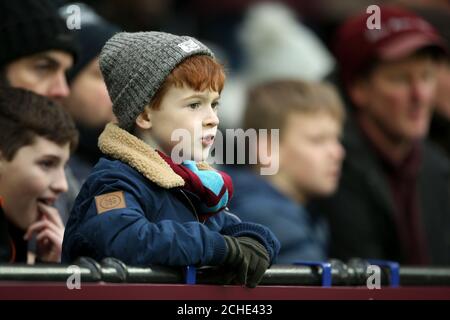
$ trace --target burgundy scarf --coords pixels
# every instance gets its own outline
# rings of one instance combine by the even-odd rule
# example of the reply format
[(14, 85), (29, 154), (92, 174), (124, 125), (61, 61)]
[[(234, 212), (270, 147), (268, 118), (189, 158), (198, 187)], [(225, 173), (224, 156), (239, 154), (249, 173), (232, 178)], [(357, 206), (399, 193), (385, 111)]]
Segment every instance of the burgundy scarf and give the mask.
[(200, 169), (194, 161), (185, 161), (181, 164), (174, 163), (170, 157), (157, 150), (158, 154), (166, 161), (175, 173), (183, 178), (185, 185), (181, 188), (196, 195), (199, 199), (201, 204), (198, 212), (200, 220), (205, 221), (211, 216), (222, 210), (227, 206), (233, 195), (233, 187), (231, 178), (226, 173), (213, 169)]

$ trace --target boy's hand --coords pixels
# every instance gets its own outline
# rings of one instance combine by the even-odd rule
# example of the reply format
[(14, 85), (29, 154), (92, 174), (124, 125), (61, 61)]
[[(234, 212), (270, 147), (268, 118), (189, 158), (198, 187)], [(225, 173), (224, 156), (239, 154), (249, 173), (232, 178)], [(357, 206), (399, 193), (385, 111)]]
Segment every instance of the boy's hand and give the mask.
[(228, 254), (223, 265), (230, 267), (230, 271), (235, 273), (234, 282), (245, 285), (253, 289), (261, 280), (265, 272), (270, 265), (270, 259), (266, 249), (255, 239), (248, 237), (236, 237), (224, 236), (228, 249)]
[(36, 233), (37, 249), (36, 255), (41, 261), (50, 262), (59, 262), (61, 257), (63, 237), (64, 235), (64, 226), (57, 209), (49, 205), (42, 203), (38, 203), (38, 208), (41, 215), (39, 220), (34, 223), (28, 228), (24, 238), (25, 240), (29, 240), (34, 232)]

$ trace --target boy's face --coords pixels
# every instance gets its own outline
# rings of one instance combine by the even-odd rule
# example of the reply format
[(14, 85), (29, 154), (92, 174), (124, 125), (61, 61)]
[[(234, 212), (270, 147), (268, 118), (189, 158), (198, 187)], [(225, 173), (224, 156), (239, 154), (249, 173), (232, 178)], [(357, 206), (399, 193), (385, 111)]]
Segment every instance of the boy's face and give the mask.
[[(149, 108), (146, 109), (150, 118), (151, 126), (147, 132), (157, 145), (161, 148), (163, 152), (170, 156), (175, 146), (180, 147), (180, 136), (183, 136), (183, 158), (198, 161), (206, 160), (214, 140), (219, 122), (217, 114), (220, 95), (215, 91), (207, 90), (199, 92), (184, 86), (180, 88), (172, 86), (163, 97), (160, 106), (157, 110)], [(171, 138), (174, 133), (174, 139)]]
[(24, 146), (17, 151), (13, 159), (9, 161), (0, 156), (0, 195), (4, 200), (4, 210), (9, 220), (21, 229), (25, 229), (39, 218), (38, 206), (40, 202), (48, 205), (53, 205), (60, 193), (66, 192), (68, 187), (64, 171), (64, 167), (69, 158), (69, 142), (62, 147), (55, 143), (42, 137), (36, 137), (35, 141), (32, 145)]
[(423, 138), (427, 133), (437, 86), (437, 64), (430, 58), (412, 56), (395, 62), (383, 63), (376, 68), (367, 80), (362, 80), (351, 89), (355, 93), (358, 101), (356, 103), (360, 111), (360, 115), (380, 131), (389, 137), (391, 141), (412, 141)]
[(341, 133), (341, 123), (332, 116), (323, 112), (310, 114), (293, 113), (289, 118), (283, 130), (280, 145), (280, 173), (287, 179), (291, 180), (289, 184), (298, 189), (299, 194), (303, 195), (305, 201), (312, 197), (329, 195), (335, 191), (339, 180), (342, 161), (344, 157), (344, 150), (339, 140)]
[(14, 61), (6, 66), (6, 78), (9, 84), (13, 87), (26, 89), (49, 98), (58, 102), (69, 94), (69, 88), (66, 79), (66, 73), (68, 69), (72, 67), (73, 59), (71, 55), (65, 52), (56, 50), (52, 50), (24, 57)]

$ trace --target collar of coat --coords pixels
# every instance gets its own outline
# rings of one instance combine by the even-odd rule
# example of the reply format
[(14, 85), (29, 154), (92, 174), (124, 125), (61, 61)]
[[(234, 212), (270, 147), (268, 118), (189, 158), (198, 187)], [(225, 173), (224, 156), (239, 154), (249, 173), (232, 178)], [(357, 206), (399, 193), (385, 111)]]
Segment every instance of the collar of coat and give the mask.
[[(98, 144), (101, 151), (112, 158), (117, 159), (127, 164), (132, 167), (143, 175), (148, 179), (161, 187), (166, 188), (182, 187), (185, 183), (182, 177), (175, 173), (166, 161), (152, 148), (142, 140), (122, 129), (118, 125), (113, 123), (108, 123), (100, 136)], [(199, 164), (198, 167), (203, 166)]]

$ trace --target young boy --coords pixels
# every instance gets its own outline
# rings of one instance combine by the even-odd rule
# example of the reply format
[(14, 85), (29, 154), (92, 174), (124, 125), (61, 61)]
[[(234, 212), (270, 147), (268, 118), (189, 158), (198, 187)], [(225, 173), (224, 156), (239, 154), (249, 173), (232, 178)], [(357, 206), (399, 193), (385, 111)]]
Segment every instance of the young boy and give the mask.
[[(280, 243), (266, 227), (251, 223), (243, 223), (225, 209), (232, 194), (232, 184), (228, 176), (197, 162), (205, 159), (213, 141), (219, 121), (216, 114), (219, 97), (225, 78), (223, 69), (214, 59), (212, 52), (196, 39), (157, 32), (118, 33), (106, 43), (100, 56), (100, 65), (113, 105), (113, 110), (119, 124), (108, 124), (99, 140), (99, 147), (105, 155), (94, 168), (79, 194), (67, 225), (63, 247), (63, 261), (69, 262), (79, 256), (89, 256), (99, 260), (105, 257), (115, 257), (128, 264), (137, 265), (157, 264), (171, 266), (202, 265), (221, 265), (228, 273), (223, 280), (255, 287), (278, 253)], [(171, 138), (176, 129), (182, 129), (195, 136), (189, 144), (191, 151), (185, 150), (189, 159), (180, 165), (172, 161), (170, 156), (176, 144)], [(200, 137), (195, 137), (197, 129), (202, 133)]]
[[(271, 155), (271, 161), (279, 161), (278, 172), (273, 175), (259, 176), (255, 170), (232, 168), (227, 168), (227, 172), (232, 176), (237, 195), (229, 206), (242, 220), (260, 223), (270, 228), (281, 241), (281, 250), (278, 259), (278, 263), (292, 263), (297, 260), (326, 260), (327, 254), (328, 230), (322, 216), (310, 214), (305, 208), (311, 199), (333, 193), (337, 186), (344, 152), (339, 141), (344, 114), (339, 98), (333, 89), (323, 84), (316, 84), (293, 80), (276, 80), (253, 87), (248, 94), (247, 105), (244, 117), (244, 125), (246, 129), (280, 129), (279, 153)], [(259, 136), (257, 148), (266, 148), (269, 143), (275, 143), (279, 141), (264, 141)], [(254, 167), (259, 171), (259, 166)]]
[(58, 212), (53, 205), (59, 195), (67, 190), (67, 184), (64, 172), (64, 166), (68, 160), (70, 151), (75, 148), (78, 136), (75, 126), (71, 118), (63, 109), (44, 97), (22, 89), (5, 88), (0, 90), (0, 159), (0, 262), (32, 262), (32, 255), (28, 255), (28, 241), (36, 234), (36, 261), (47, 262), (60, 262), (64, 227)]

